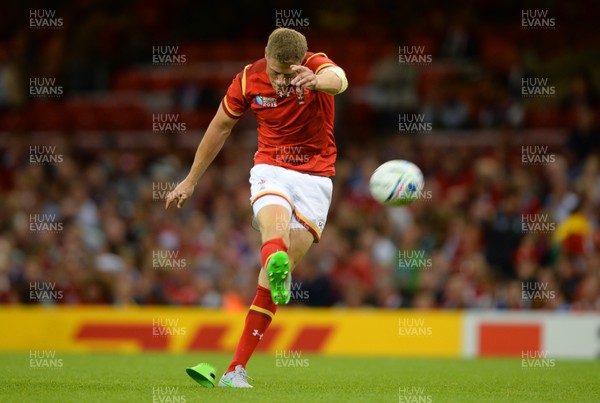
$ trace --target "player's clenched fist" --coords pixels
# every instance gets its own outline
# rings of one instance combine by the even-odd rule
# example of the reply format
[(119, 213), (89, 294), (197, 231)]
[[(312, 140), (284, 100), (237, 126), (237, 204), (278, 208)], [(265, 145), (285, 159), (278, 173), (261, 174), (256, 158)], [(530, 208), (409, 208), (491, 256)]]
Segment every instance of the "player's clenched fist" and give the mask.
[(298, 65), (291, 65), (290, 68), (297, 74), (291, 82), (292, 85), (297, 86), (301, 88), (307, 88), (311, 90), (314, 90), (318, 82), (317, 77), (312, 70), (307, 67)]
[(189, 199), (193, 193), (194, 189), (194, 185), (184, 180), (172, 191), (167, 195), (165, 208), (167, 209), (175, 201), (177, 208), (181, 208), (185, 203)]

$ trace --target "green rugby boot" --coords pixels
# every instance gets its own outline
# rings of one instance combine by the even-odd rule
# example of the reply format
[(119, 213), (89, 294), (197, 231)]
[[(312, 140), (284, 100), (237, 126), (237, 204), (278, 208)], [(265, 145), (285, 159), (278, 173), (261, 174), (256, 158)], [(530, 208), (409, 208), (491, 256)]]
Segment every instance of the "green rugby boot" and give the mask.
[(272, 301), (277, 305), (285, 305), (290, 301), (291, 295), (290, 287), (291, 283), (291, 274), (288, 254), (283, 251), (279, 251), (271, 255), (266, 269), (271, 288)]

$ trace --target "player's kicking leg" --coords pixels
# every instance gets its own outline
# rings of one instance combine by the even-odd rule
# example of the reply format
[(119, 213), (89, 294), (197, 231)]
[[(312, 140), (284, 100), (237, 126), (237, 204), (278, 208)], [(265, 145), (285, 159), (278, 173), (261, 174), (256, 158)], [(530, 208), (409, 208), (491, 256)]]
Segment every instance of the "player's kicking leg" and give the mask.
[[(269, 277), (267, 271), (263, 269), (259, 275), (257, 293), (247, 315), (245, 325), (232, 361), (228, 369), (219, 382), (219, 386), (226, 387), (249, 388), (253, 387), (247, 382), (249, 377), (245, 369), (247, 363), (259, 342), (262, 338), (273, 318), (277, 309), (277, 305), (271, 296)], [(281, 252), (285, 253), (289, 268), (289, 279), (296, 264), (305, 254), (313, 243), (314, 237), (305, 229), (294, 229), (281, 239), (288, 239), (290, 247), (280, 251), (276, 251), (264, 258), (262, 252), (267, 249), (263, 246), (261, 253), (261, 260), (273, 260), (274, 255)], [(267, 236), (268, 231), (261, 231), (264, 240)], [(263, 218), (267, 215), (259, 214)], [(269, 208), (265, 207), (261, 211)]]
[(259, 276), (259, 286), (270, 289), (272, 301), (277, 305), (284, 305), (289, 302), (291, 294), (290, 290), (291, 278), (291, 265), (290, 258), (287, 252), (290, 244), (290, 233), (291, 211), (290, 206), (277, 205), (267, 205), (258, 211), (256, 219), (261, 233), (262, 243), (261, 251), (260, 255), (262, 268), (266, 274), (267, 282), (263, 277)]

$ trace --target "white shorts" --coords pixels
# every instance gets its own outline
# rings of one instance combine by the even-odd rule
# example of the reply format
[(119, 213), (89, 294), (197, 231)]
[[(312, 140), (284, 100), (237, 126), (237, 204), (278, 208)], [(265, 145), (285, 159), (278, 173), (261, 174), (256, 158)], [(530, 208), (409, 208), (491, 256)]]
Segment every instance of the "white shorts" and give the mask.
[[(250, 171), (251, 196), (250, 200), (255, 217), (263, 206), (276, 204), (288, 208), (292, 217), (290, 223), (282, 223), (282, 225), (289, 225), (289, 229), (306, 229), (314, 236), (315, 242), (318, 242), (325, 225), (332, 196), (332, 183), (331, 178), (301, 173), (281, 167), (265, 164), (257, 164)], [(258, 228), (256, 221), (254, 218), (253, 227)]]

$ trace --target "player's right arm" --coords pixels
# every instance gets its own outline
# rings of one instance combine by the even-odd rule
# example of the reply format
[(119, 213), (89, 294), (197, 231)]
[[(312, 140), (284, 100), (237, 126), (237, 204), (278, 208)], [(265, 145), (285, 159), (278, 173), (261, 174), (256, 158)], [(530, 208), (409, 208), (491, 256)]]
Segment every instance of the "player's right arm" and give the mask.
[(197, 149), (193, 163), (187, 176), (174, 190), (169, 193), (166, 199), (166, 209), (175, 201), (177, 206), (180, 209), (191, 196), (198, 181), (220, 151), (235, 125), (239, 119), (234, 119), (227, 115), (223, 109), (223, 102), (219, 107), (216, 113), (208, 127)]

